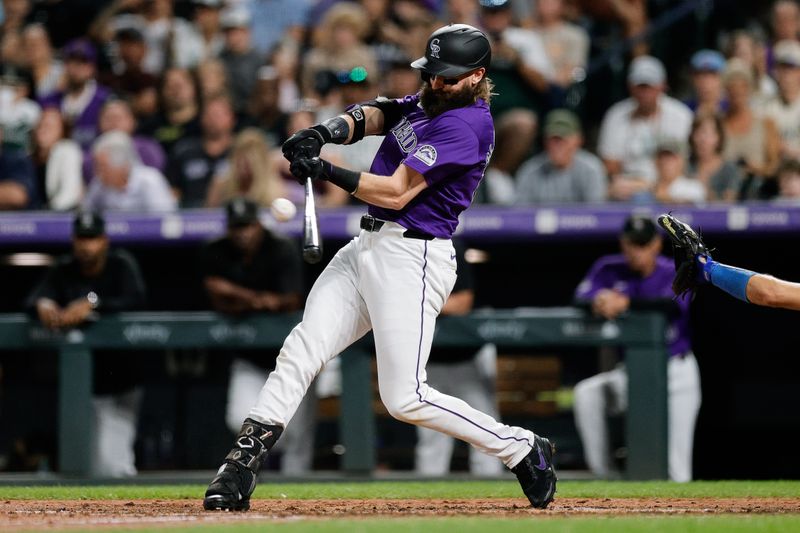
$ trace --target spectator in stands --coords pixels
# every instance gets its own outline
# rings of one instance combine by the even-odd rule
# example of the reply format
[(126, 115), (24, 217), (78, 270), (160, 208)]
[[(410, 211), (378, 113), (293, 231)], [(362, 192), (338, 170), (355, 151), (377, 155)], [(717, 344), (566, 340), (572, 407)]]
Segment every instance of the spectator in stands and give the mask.
[[(370, 73), (361, 67), (357, 67), (348, 71), (330, 72), (332, 88), (330, 92), (336, 92), (338, 96), (329, 100), (336, 103), (325, 109), (320, 109), (318, 113), (318, 119), (331, 118), (343, 112), (351, 105), (366, 101), (376, 97), (379, 93), (376, 83), (374, 72)], [(356, 145), (340, 145), (332, 144), (329, 151), (338, 157), (346, 167), (361, 172), (368, 172), (375, 157), (383, 141), (383, 137), (379, 135), (367, 136)]]
[(603, 164), (597, 157), (582, 149), (583, 140), (582, 127), (579, 119), (573, 112), (563, 109), (557, 109), (549, 113), (544, 124), (545, 152), (535, 156), (522, 165), (516, 176), (517, 188), (515, 196), (516, 202), (521, 204), (564, 203), (600, 203), (606, 199), (607, 189), (607, 181)]
[(737, 200), (742, 183), (741, 170), (731, 161), (722, 158), (722, 152), (725, 141), (725, 132), (720, 119), (718, 115), (711, 113), (700, 113), (695, 116), (690, 136), (691, 150), (686, 175), (690, 178), (694, 179), (705, 185), (706, 191), (706, 200), (711, 201), (719, 201), (732, 202)]
[[(110, 249), (104, 219), (98, 213), (82, 212), (77, 215), (73, 224), (72, 253), (54, 264), (29, 297), (27, 307), (38, 316), (44, 326), (54, 330), (68, 330), (94, 320), (101, 314), (136, 310), (145, 306), (145, 286), (138, 265), (132, 256), (122, 250)], [(95, 477), (122, 477), (136, 475), (134, 448), (139, 407), (142, 399), (140, 364), (137, 357), (106, 352), (95, 353), (93, 367), (93, 392), (94, 428), (91, 471)]]
[(780, 135), (780, 150), (782, 158), (800, 158), (800, 42), (793, 40), (784, 40), (777, 43), (774, 48), (775, 71), (779, 90), (779, 95), (767, 101), (764, 105), (764, 115), (772, 120), (777, 127)]
[(536, 17), (537, 25), (536, 30), (543, 40), (545, 52), (554, 70), (553, 82), (558, 86), (567, 87), (575, 81), (575, 69), (585, 69), (587, 63), (589, 50), (589, 36), (585, 29), (581, 27), (566, 21), (564, 13), (564, 0), (536, 0)]
[(32, 95), (40, 99), (63, 88), (64, 64), (54, 56), (49, 36), (45, 27), (40, 24), (31, 24), (24, 29), (22, 36), (22, 49), (25, 56), (26, 64), (31, 72), (34, 82), (35, 89)]
[[(101, 111), (98, 125), (100, 134), (112, 131), (121, 131), (131, 136), (140, 162), (144, 165), (155, 168), (163, 173), (166, 166), (166, 156), (160, 144), (148, 136), (135, 135), (137, 123), (130, 104), (124, 100), (113, 98), (106, 101)], [(88, 149), (84, 158), (83, 171), (85, 177), (89, 178), (93, 177), (93, 160)]]
[(244, 197), (262, 207), (268, 207), (277, 198), (285, 196), (283, 181), (275, 168), (272, 158), (274, 145), (270, 145), (264, 134), (256, 128), (247, 128), (238, 134), (232, 148), (227, 169), (222, 175), (212, 181), (206, 202), (207, 207), (217, 207), (227, 203), (237, 197)]
[[(240, 197), (234, 199), (226, 205), (227, 235), (205, 245), (201, 250), (199, 265), (204, 287), (213, 308), (220, 313), (233, 316), (242, 316), (253, 313), (277, 313), (297, 311), (301, 307), (302, 281), (302, 267), (299, 250), (292, 240), (268, 230), (259, 221), (257, 204)], [(233, 354), (226, 412), (226, 422), (231, 431), (237, 432), (260, 391), (267, 374), (274, 366), (277, 353), (266, 353), (262, 350), (248, 352), (239, 349)], [(288, 437), (290, 442), (283, 444), (281, 472), (295, 474), (310, 471), (313, 457), (313, 438), (315, 418), (315, 397), (313, 393), (306, 396), (293, 419), (298, 428), (286, 430), (281, 439)]]
[[(670, 480), (684, 482), (692, 480), (692, 455), (695, 424), (701, 401), (699, 369), (691, 348), (689, 326), (689, 298), (674, 298), (671, 286), (675, 271), (672, 259), (660, 255), (662, 241), (653, 221), (646, 217), (634, 215), (626, 220), (620, 238), (621, 255), (608, 255), (597, 260), (577, 288), (574, 296), (579, 305), (589, 306), (595, 314), (608, 320), (613, 320), (630, 309), (663, 307), (669, 318), (669, 326), (665, 332), (669, 355), (668, 369), (668, 467)], [(626, 412), (628, 404), (628, 378), (624, 365), (620, 364), (615, 368), (579, 382), (574, 388), (574, 407), (575, 423), (582, 441), (586, 461), (594, 476), (607, 478), (615, 475), (611, 459), (607, 415)]]
[(684, 103), (696, 114), (712, 113), (712, 114), (724, 112), (728, 107), (723, 88), (722, 73), (725, 67), (725, 59), (723, 55), (715, 50), (704, 49), (695, 53), (690, 60), (692, 83), (694, 96)]
[(121, 131), (111, 131), (100, 136), (92, 146), (92, 156), (95, 175), (90, 183), (83, 205), (84, 209), (98, 211), (165, 212), (176, 209), (176, 201), (164, 176), (156, 169), (142, 165), (137, 155), (133, 141), (129, 135)]
[(463, 23), (478, 27), (480, 26), (480, 16), (479, 3), (474, 0), (446, 0), (445, 5), (446, 18), (444, 22), (451, 23)]
[(70, 127), (71, 137), (84, 149), (88, 148), (96, 138), (98, 133), (97, 125), (100, 111), (103, 104), (111, 95), (111, 91), (106, 87), (98, 83), (96, 79), (96, 69), (97, 53), (95, 47), (86, 39), (75, 39), (66, 44), (62, 50), (65, 63), (66, 81), (65, 89), (43, 99), (41, 107), (54, 106), (58, 107)]
[(656, 158), (657, 179), (653, 187), (652, 194), (655, 201), (663, 203), (700, 203), (706, 200), (706, 186), (701, 182), (691, 178), (687, 178), (684, 173), (687, 154), (686, 144), (682, 139), (666, 139), (660, 140), (657, 147)]
[(32, 133), (33, 149), (31, 156), (42, 196), (42, 206), (53, 210), (64, 211), (78, 207), (83, 197), (84, 183), (82, 172), (83, 155), (79, 145), (67, 136), (65, 122), (58, 108), (51, 107), (44, 109), (37, 125)]
[(473, 202), (480, 203), (502, 205), (510, 205), (516, 201), (516, 185), (514, 176), (523, 162), (532, 152), (538, 129), (538, 118), (534, 112), (526, 109), (516, 108), (505, 112), (496, 122), (495, 132), (496, 140), (493, 152), (483, 178), (476, 191)]
[(193, 8), (192, 20), (197, 34), (201, 37), (202, 41), (201, 61), (203, 61), (218, 57), (224, 46), (224, 38), (221, 31), (220, 20), (220, 13), (224, 5), (223, 0), (192, 0)]
[(491, 78), (498, 94), (492, 98), (492, 115), (497, 117), (510, 108), (521, 107), (540, 112), (545, 108), (550, 82), (555, 78), (555, 71), (547, 55), (543, 40), (536, 32), (514, 26), (510, 0), (479, 0), (481, 7), (481, 25), (492, 43), (492, 59)]
[(740, 30), (732, 33), (728, 55), (729, 59), (736, 58), (742, 61), (750, 71), (753, 78), (752, 100), (754, 105), (759, 106), (765, 101), (777, 95), (777, 85), (768, 72), (766, 43), (754, 33), (744, 30)]
[(173, 0), (150, 0), (139, 2), (132, 2), (128, 0), (114, 0), (100, 13), (92, 23), (88, 34), (98, 42), (108, 42), (119, 29), (126, 28), (135, 28), (143, 34), (147, 45), (147, 53), (143, 65), (144, 71), (157, 76), (169, 66), (184, 68), (191, 68), (197, 65), (201, 59), (203, 48), (203, 40), (188, 20), (173, 16)]
[(367, 15), (359, 5), (347, 2), (334, 5), (325, 15), (316, 32), (315, 46), (307, 52), (303, 61), (302, 82), (302, 91), (305, 96), (316, 96), (320, 94), (316, 87), (318, 75), (324, 71), (349, 71), (356, 67), (362, 67), (369, 73), (377, 73), (377, 64), (373, 52), (362, 40), (368, 29)]
[(0, 127), (2, 131), (2, 141), (6, 149), (17, 149), (26, 152), (30, 150), (30, 134), (41, 113), (41, 109), (38, 104), (28, 98), (33, 89), (33, 82), (30, 72), (10, 64), (0, 65)]
[(140, 30), (132, 27), (126, 27), (117, 31), (115, 35), (115, 43), (117, 47), (116, 59), (111, 70), (101, 78), (104, 84), (111, 88), (117, 97), (127, 99), (134, 102), (142, 98), (157, 99), (157, 94), (158, 77), (144, 70), (144, 60), (147, 54), (147, 46), (144, 36)]
[(242, 7), (226, 9), (221, 18), (221, 24), (224, 31), (225, 44), (219, 58), (225, 66), (229, 91), (236, 110), (240, 111), (245, 108), (252, 92), (258, 70), (264, 64), (264, 56), (251, 45), (250, 24), (250, 17), (247, 11)]
[(10, 150), (2, 148), (2, 130), (0, 130), (0, 210), (10, 210), (33, 209), (37, 207), (40, 195), (34, 168), (29, 158), (23, 153), (18, 150)]
[(280, 108), (280, 82), (277, 71), (272, 65), (265, 65), (259, 69), (249, 105), (249, 115), (253, 122), (253, 125), (261, 129), (265, 134), (271, 146), (280, 146), (287, 139), (286, 130), (289, 115)]
[(389, 98), (401, 98), (409, 94), (414, 94), (420, 90), (421, 80), (419, 74), (413, 69), (407, 68), (413, 60), (401, 52), (397, 51), (396, 53), (387, 59), (383, 73), (383, 84), (381, 90), (381, 94)]
[(31, 0), (4, 0), (2, 3), (2, 20), (0, 26), (0, 35), (20, 31), (24, 26), (28, 19), (32, 8), (32, 4)]
[(243, 0), (251, 15), (251, 31), (255, 48), (263, 55), (272, 53), (280, 43), (290, 42), (299, 43), (304, 42), (310, 8), (313, 4), (312, 0), (273, 0), (269, 1), (253, 0)]
[(228, 78), (225, 65), (220, 59), (208, 59), (199, 64), (196, 71), (200, 95), (199, 101), (204, 102), (217, 96), (229, 94), (228, 87)]
[(783, 161), (778, 170), (778, 195), (774, 200), (779, 203), (796, 205), (800, 204), (800, 162), (796, 159), (788, 159)]
[(688, 139), (692, 118), (691, 112), (685, 105), (664, 93), (666, 85), (666, 74), (662, 62), (651, 56), (640, 56), (632, 61), (628, 73), (628, 85), (632, 96), (612, 106), (606, 113), (602, 122), (598, 140), (598, 152), (610, 177), (609, 198), (617, 200), (631, 200), (641, 193), (647, 193), (655, 182), (656, 174), (654, 157), (657, 140), (661, 138)]
[(181, 68), (170, 68), (163, 75), (160, 92), (161, 102), (160, 112), (141, 126), (141, 133), (153, 138), (160, 143), (166, 154), (170, 155), (171, 150), (175, 143), (184, 138), (200, 134), (198, 91), (195, 78), (189, 70)]
[[(426, 365), (427, 383), (443, 394), (457, 395), (471, 406), (499, 420), (499, 415), (496, 398), (497, 348), (492, 344), (486, 344), (476, 353), (459, 348), (433, 348)], [(417, 444), (415, 448), (415, 472), (422, 476), (445, 476), (449, 472), (454, 445), (454, 438), (434, 430), (417, 426)], [(441, 310), (442, 315), (462, 316), (468, 314), (473, 308), (475, 292), (474, 279), (470, 264), (466, 262), (464, 246), (459, 240), (454, 240), (458, 266), (458, 275), (454, 288)], [(469, 447), (469, 472), (476, 476), (492, 477), (502, 475), (503, 465), (498, 459)]]
[(723, 118), (725, 133), (724, 158), (738, 163), (746, 175), (743, 194), (745, 198), (757, 198), (764, 194), (766, 181), (774, 176), (780, 159), (780, 136), (773, 120), (753, 110), (750, 99), (754, 82), (752, 71), (740, 60), (734, 58), (729, 61), (724, 74), (724, 79), (729, 100), (729, 108)]
[(771, 19), (770, 21), (772, 30), (773, 42), (777, 43), (783, 40), (788, 40), (797, 41), (800, 36), (800, 5), (794, 0), (778, 0), (772, 5)]
[(211, 183), (228, 169), (229, 163), (228, 157), (234, 140), (235, 116), (229, 97), (220, 94), (204, 103), (201, 118), (202, 135), (195, 137), (189, 137), (178, 142), (169, 157), (167, 171), (167, 176), (174, 191), (180, 201), (182, 207), (200, 207), (205, 204)]

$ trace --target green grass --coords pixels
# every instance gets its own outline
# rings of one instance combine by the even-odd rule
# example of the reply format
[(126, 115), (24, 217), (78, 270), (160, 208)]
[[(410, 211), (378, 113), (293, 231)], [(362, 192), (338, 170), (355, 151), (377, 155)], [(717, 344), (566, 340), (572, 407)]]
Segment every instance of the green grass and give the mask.
[[(522, 497), (515, 479), (507, 481), (430, 481), (418, 482), (384, 481), (340, 483), (280, 483), (262, 482), (255, 491), (254, 499), (288, 498), (293, 499), (356, 499), (369, 498), (392, 499), (461, 498), (497, 498)], [(683, 484), (667, 482), (628, 482), (564, 481), (559, 483), (557, 497), (613, 498), (656, 497), (696, 498), (711, 497), (777, 497), (800, 498), (800, 481), (701, 481)], [(205, 489), (205, 485), (163, 485), (149, 486), (127, 485), (109, 485), (105, 486), (0, 486), (0, 500), (29, 499), (200, 499)]]
[[(199, 525), (189, 527), (135, 528), (136, 533), (178, 533), (190, 530), (195, 533), (262, 533), (268, 529), (286, 533), (328, 532), (337, 533), (360, 533), (364, 532), (397, 533), (421, 532), (428, 533), (481, 533), (489, 531), (507, 533), (525, 532), (546, 533), (578, 533), (601, 532), (625, 533), (634, 532), (682, 533), (702, 532), (707, 533), (782, 533), (800, 530), (800, 516), (686, 516), (664, 517), (653, 516), (641, 517), (586, 517), (548, 518), (539, 516), (525, 519), (461, 518), (430, 518), (345, 520), (313, 520), (297, 522), (255, 522), (243, 524)], [(116, 530), (90, 529), (90, 533)]]

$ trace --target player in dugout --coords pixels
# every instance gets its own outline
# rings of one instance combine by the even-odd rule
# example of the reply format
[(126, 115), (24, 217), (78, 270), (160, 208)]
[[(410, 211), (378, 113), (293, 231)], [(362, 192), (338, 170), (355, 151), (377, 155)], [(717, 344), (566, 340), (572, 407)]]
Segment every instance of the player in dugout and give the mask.
[[(294, 134), (282, 145), (293, 175), (304, 183), (307, 178), (327, 180), (369, 205), (369, 214), (362, 217), (360, 234), (338, 252), (318, 278), (309, 295), (302, 320), (287, 337), (276, 363), (223, 465), (205, 493), (204, 507), (209, 510), (247, 510), (262, 461), (283, 431), (316, 375), (327, 362), (370, 330), (374, 333), (380, 396), (389, 413), (397, 419), (436, 430), (465, 441), (485, 453), (498, 457), (515, 474), (532, 506), (543, 509), (553, 500), (557, 481), (552, 462), (554, 448), (549, 440), (524, 428), (506, 425), (455, 397), (443, 394), (428, 385), (425, 369), (432, 343), (436, 319), (454, 286), (457, 274), (456, 256), (451, 238), (458, 224), (458, 215), (469, 206), (494, 149), (494, 128), (489, 106), (492, 86), (486, 74), (491, 61), (491, 48), (486, 34), (467, 24), (452, 24), (434, 31), (427, 42), (425, 54), (410, 65), (421, 72), (422, 91), (396, 100), (380, 98), (352, 106), (345, 113)], [(348, 144), (379, 133), (386, 136), (368, 172), (357, 172), (336, 166), (318, 156), (325, 143)]]

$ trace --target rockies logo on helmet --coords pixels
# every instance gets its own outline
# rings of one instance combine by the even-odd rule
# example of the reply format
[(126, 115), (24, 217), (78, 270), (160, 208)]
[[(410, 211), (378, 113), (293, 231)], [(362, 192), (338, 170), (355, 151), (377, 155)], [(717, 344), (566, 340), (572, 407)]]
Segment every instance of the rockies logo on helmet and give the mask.
[(440, 39), (436, 38), (432, 40), (431, 39), (430, 47), (431, 53), (431, 57), (438, 58), (439, 58), (439, 53), (441, 49), (439, 45), (439, 40)]

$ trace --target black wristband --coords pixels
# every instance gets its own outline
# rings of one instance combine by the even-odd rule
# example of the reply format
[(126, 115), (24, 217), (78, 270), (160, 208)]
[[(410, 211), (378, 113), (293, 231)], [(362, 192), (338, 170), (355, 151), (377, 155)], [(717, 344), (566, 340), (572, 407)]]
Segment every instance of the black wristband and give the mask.
[(347, 109), (346, 114), (350, 116), (354, 122), (353, 134), (349, 144), (354, 143), (363, 139), (365, 134), (366, 119), (364, 109), (358, 104), (354, 104)]
[(325, 160), (321, 160), (323, 164), (322, 174), (322, 178), (345, 190), (351, 195), (355, 193), (358, 189), (361, 173), (336, 166)]

